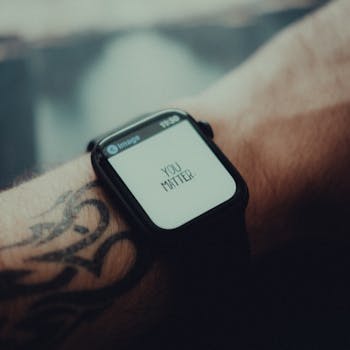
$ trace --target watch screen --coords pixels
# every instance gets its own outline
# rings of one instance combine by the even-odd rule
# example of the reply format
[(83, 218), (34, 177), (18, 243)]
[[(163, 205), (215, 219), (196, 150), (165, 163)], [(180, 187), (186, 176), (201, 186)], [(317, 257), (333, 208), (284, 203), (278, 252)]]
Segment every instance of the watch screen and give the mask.
[(232, 198), (236, 191), (236, 184), (232, 176), (226, 169), (189, 121), (184, 117), (174, 114), (158, 120), (144, 127), (110, 143), (102, 150), (113, 168), (123, 181), (154, 224), (163, 229), (175, 229), (183, 225)]

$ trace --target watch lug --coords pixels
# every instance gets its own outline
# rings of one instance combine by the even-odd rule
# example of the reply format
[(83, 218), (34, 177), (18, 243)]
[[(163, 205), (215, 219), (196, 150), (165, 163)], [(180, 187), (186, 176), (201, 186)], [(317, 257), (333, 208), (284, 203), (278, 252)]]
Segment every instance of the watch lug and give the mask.
[(96, 142), (96, 140), (91, 140), (88, 144), (87, 149), (85, 149), (89, 152), (91, 152), (95, 146)]

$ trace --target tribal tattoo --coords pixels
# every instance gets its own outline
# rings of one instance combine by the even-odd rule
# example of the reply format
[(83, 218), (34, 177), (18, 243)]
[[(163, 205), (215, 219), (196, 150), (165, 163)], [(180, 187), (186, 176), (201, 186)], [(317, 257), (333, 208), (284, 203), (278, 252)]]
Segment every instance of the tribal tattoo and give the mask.
[[(0, 272), (0, 349), (45, 349), (59, 347), (70, 334), (85, 322), (92, 322), (107, 308), (112, 305), (113, 301), (128, 291), (136, 285), (152, 265), (151, 255), (147, 249), (139, 249), (139, 240), (135, 231), (128, 231), (112, 233), (108, 232), (111, 214), (106, 204), (101, 199), (91, 198), (92, 189), (100, 185), (95, 181), (87, 184), (76, 191), (68, 191), (59, 196), (53, 206), (35, 218), (38, 222), (29, 228), (28, 237), (8, 245), (0, 247), (0, 255), (7, 251), (27, 246), (41, 248), (39, 253), (24, 258), (23, 265), (32, 267), (15, 270), (4, 270)], [(112, 247), (126, 240), (131, 241), (135, 247), (136, 255), (133, 265), (124, 277), (96, 289), (76, 290), (64, 287), (72, 286), (80, 273), (88, 273), (98, 280), (101, 276), (105, 261)], [(14, 321), (2, 315), (2, 311), (9, 303), (16, 301), (18, 297), (30, 298), (31, 302), (22, 316)], [(58, 267), (56, 275), (47, 280), (31, 283), (27, 280), (42, 268), (41, 264), (53, 264)], [(94, 211), (97, 218), (96, 223), (92, 228), (78, 223), (78, 218), (84, 207)], [(77, 235), (75, 242), (59, 249), (50, 249), (51, 242), (73, 232)], [(46, 220), (52, 213), (61, 215), (60, 221)]]

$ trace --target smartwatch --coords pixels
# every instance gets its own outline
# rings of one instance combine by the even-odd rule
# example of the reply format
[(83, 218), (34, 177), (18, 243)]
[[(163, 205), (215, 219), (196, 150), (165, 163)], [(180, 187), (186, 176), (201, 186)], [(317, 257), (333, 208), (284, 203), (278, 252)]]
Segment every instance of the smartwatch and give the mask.
[[(189, 237), (200, 240), (202, 233), (211, 223), (218, 227), (229, 226), (238, 245), (248, 253), (247, 239), (244, 227), (244, 214), (248, 199), (247, 185), (240, 174), (213, 141), (213, 131), (208, 123), (198, 122), (185, 111), (174, 109), (170, 109), (145, 115), (132, 122), (90, 142), (87, 149), (91, 152), (91, 161), (97, 176), (127, 218), (130, 225), (135, 227), (147, 237), (161, 247), (170, 246), (175, 242), (183, 241), (185, 245)], [(197, 231), (199, 236), (195, 237)]]
[[(203, 340), (203, 325), (217, 323), (215, 332), (220, 329), (224, 334), (215, 333), (215, 339), (221, 339), (228, 334), (221, 325), (229, 317), (240, 314), (239, 309), (246, 294), (244, 289), (249, 263), (249, 245), (245, 227), (245, 210), (248, 200), (248, 190), (245, 182), (237, 170), (213, 141), (214, 135), (211, 127), (207, 122), (197, 121), (186, 112), (178, 109), (169, 109), (145, 115), (113, 131), (90, 142), (87, 150), (91, 152), (92, 164), (98, 178), (128, 223), (141, 238), (137, 237), (138, 249), (148, 250), (151, 246), (153, 256), (158, 254), (167, 260), (178, 279), (177, 299), (181, 300), (182, 308), (174, 311), (183, 316), (174, 318), (171, 328), (186, 333), (198, 335), (194, 338)], [(240, 320), (246, 311), (243, 306)], [(235, 303), (230, 309), (233, 299)]]

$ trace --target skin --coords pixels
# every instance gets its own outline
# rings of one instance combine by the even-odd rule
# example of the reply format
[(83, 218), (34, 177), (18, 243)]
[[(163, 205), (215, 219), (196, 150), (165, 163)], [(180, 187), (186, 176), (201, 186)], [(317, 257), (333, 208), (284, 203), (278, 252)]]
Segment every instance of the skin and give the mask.
[[(301, 237), (313, 235), (315, 240), (322, 235), (347, 239), (350, 192), (350, 116), (350, 29), (347, 23), (350, 12), (350, 3), (344, 0), (334, 2), (319, 12), (283, 32), (248, 61), (202, 94), (178, 102), (173, 105), (188, 111), (198, 119), (208, 120), (215, 130), (215, 141), (236, 166), (246, 180), (251, 192), (246, 218), (253, 256), (257, 258), (270, 251)], [(164, 320), (176, 299), (176, 279), (165, 262), (159, 260), (151, 261), (136, 244), (137, 233), (132, 231), (116, 207), (110, 201), (97, 182), (87, 154), (80, 158), (19, 186), (0, 194), (0, 304), (0, 330), (1, 348), (45, 347), (54, 344), (63, 349), (84, 347), (89, 349), (127, 346), (138, 335)]]
[[(247, 220), (253, 251), (257, 254), (270, 250), (300, 235), (324, 232), (329, 233), (329, 225), (324, 225), (321, 214), (330, 212), (339, 223), (338, 231), (343, 234), (348, 227), (345, 222), (348, 212), (349, 176), (349, 124), (350, 52), (349, 47), (350, 29), (344, 25), (350, 10), (350, 5), (345, 1), (335, 1), (325, 8), (283, 32), (243, 65), (203, 93), (193, 101), (188, 101), (187, 109), (192, 110), (194, 115), (207, 119), (214, 115), (216, 137), (220, 146), (242, 173), (248, 184), (251, 196), (247, 216)], [(315, 201), (326, 206), (314, 211)], [(302, 206), (305, 210), (295, 218), (295, 211)], [(310, 220), (311, 213), (318, 217)], [(300, 227), (304, 222), (308, 226)]]

